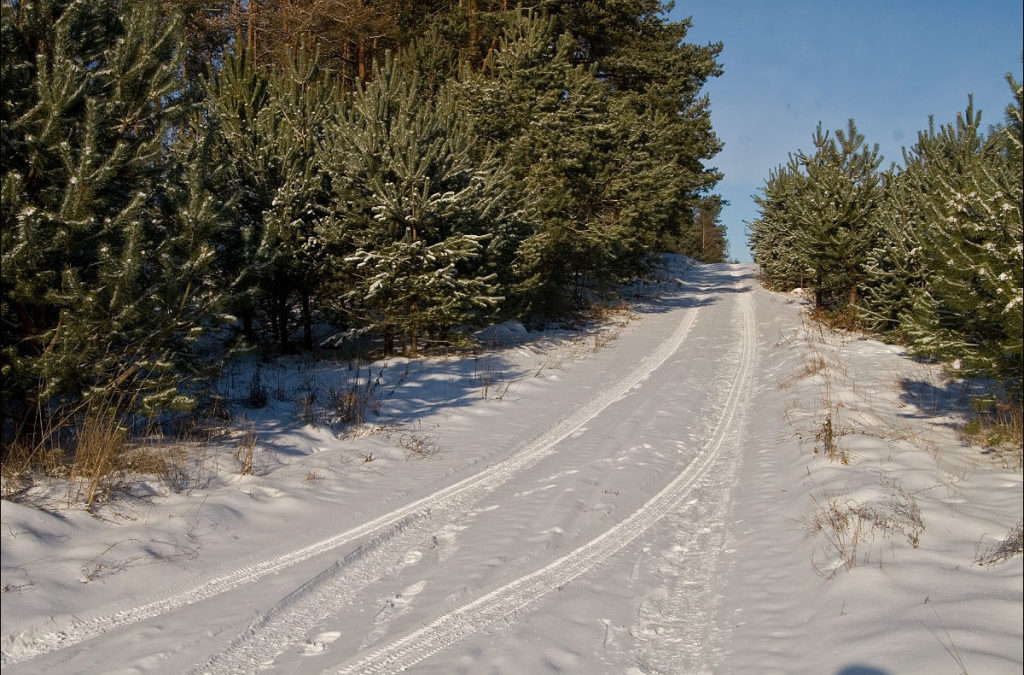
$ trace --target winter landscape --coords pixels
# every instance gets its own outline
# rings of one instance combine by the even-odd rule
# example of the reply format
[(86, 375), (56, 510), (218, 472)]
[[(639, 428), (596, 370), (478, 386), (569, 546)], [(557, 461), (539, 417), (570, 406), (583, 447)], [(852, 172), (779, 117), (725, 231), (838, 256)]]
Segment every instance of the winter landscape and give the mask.
[[(1022, 609), (1021, 556), (1003, 560), (998, 549), (1022, 517), (1020, 453), (996, 454), (962, 443), (956, 432), (966, 391), (934, 367), (908, 359), (899, 348), (809, 324), (801, 295), (762, 291), (750, 265), (696, 265), (674, 258), (657, 284), (635, 287), (629, 307), (584, 330), (531, 333), (512, 323), (482, 332), (480, 353), (471, 357), (341, 363), (300, 359), (261, 370), (271, 400), (263, 409), (245, 409), (254, 367), (240, 362), (229, 378), (236, 433), (202, 448), (165, 448), (199, 464), (179, 485), (155, 479), (91, 513), (54, 508), (64, 495), (40, 493), (27, 503), (3, 503), (3, 660), (8, 673), (333, 672), (629, 672), (1013, 673), (1021, 670)], [(355, 382), (366, 391), (366, 421), (344, 427), (319, 401)], [(244, 473), (238, 449), (252, 443), (251, 470)], [(314, 391), (320, 394), (308, 414), (301, 402)]]
[(0, 0), (0, 661), (4, 675), (292, 673), (807, 673), (841, 675), (1024, 673), (1024, 484), (1024, 98), (1020, 2), (847, 3), (618, 0)]

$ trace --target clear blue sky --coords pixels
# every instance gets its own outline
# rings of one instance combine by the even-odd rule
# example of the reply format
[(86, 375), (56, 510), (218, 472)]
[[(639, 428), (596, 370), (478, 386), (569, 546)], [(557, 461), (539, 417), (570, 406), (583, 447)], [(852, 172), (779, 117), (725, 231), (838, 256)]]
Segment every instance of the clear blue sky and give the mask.
[(884, 158), (883, 168), (902, 159), (901, 149), (916, 142), (916, 132), (926, 128), (931, 114), (938, 125), (950, 122), (967, 106), (968, 94), (974, 94), (975, 108), (983, 110), (982, 126), (1002, 122), (1011, 97), (1004, 75), (1010, 71), (1021, 81), (1024, 19), (1020, 0), (980, 0), (975, 2), (944, 0), (692, 0), (678, 0), (669, 18), (676, 21), (691, 16), (693, 25), (685, 41), (700, 44), (722, 41), (724, 48), (720, 58), (725, 73), (708, 84), (714, 128), (726, 148), (710, 162), (726, 174), (716, 191), (731, 203), (723, 211), (732, 257), (749, 262), (744, 223), (758, 217), (752, 197), (771, 170), (786, 161), (789, 152), (812, 149), (811, 138), (819, 119), (826, 129), (844, 128), (851, 116), (870, 144), (877, 143)]

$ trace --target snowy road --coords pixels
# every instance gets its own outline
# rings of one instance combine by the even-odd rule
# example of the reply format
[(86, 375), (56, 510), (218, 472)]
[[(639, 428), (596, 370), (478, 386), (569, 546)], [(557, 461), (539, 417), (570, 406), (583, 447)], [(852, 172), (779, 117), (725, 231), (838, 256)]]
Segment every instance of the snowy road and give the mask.
[[(376, 399), (386, 426), (370, 434), (337, 436), (331, 425), (297, 416), (297, 398), (313, 388), (344, 387), (353, 375), (343, 364), (284, 363), (274, 375), (275, 403), (243, 422), (258, 435), (260, 471), (239, 476), (230, 444), (207, 448), (208, 478), (187, 489), (113, 503), (98, 515), (3, 502), (3, 673), (329, 673), (642, 673), (941, 672), (961, 660), (975, 672), (1020, 673), (1021, 560), (981, 567), (972, 558), (1020, 520), (1020, 468), (998, 466), (959, 442), (944, 401), (941, 373), (905, 358), (897, 347), (819, 330), (802, 322), (799, 299), (757, 289), (751, 266), (693, 266), (669, 257), (675, 266), (656, 292), (638, 297), (631, 319), (588, 334), (545, 333), (473, 358), (392, 360), (372, 371), (395, 396)], [(914, 539), (875, 526), (862, 541), (849, 541), (809, 526), (824, 503), (872, 514), (897, 505), (920, 521)], [(851, 463), (831, 462), (812, 448), (826, 412)], [(851, 567), (840, 547), (861, 545)], [(851, 570), (832, 578), (819, 573), (846, 565)], [(234, 374), (243, 391), (251, 373)]]
[[(418, 664), (438, 672), (477, 671), (515, 652), (516, 671), (534, 672), (530, 659), (571, 660), (573, 651), (607, 650), (609, 668), (632, 655), (617, 653), (616, 631), (657, 628), (660, 645), (672, 642), (665, 625), (683, 637), (692, 635), (711, 608), (687, 608), (693, 625), (673, 625), (648, 613), (630, 618), (637, 599), (653, 591), (638, 584), (640, 571), (665, 560), (650, 560), (650, 541), (674, 535), (664, 519), (688, 502), (727, 502), (732, 486), (714, 480), (735, 457), (743, 403), (748, 396), (757, 349), (748, 270), (706, 267), (643, 319), (643, 330), (628, 333), (606, 349), (610, 367), (587, 386), (590, 396), (565, 391), (567, 399), (579, 398), (564, 415), (498, 460), (443, 488), (328, 536), (192, 583), (153, 600), (87, 616), (21, 641), (5, 639), (5, 664), (13, 672), (255, 672), (394, 672)], [(527, 659), (502, 635), (540, 608), (546, 625), (563, 617), (566, 625), (550, 625), (551, 655), (539, 648)], [(707, 583), (707, 571), (698, 567), (692, 578), (672, 577), (675, 585)], [(520, 420), (520, 428), (534, 431), (546, 420)], [(701, 663), (700, 644), (694, 643), (687, 659)], [(723, 526), (720, 520), (702, 523), (701, 530)], [(487, 445), (490, 439), (477, 431), (476, 443)], [(557, 384), (546, 395), (560, 396)]]

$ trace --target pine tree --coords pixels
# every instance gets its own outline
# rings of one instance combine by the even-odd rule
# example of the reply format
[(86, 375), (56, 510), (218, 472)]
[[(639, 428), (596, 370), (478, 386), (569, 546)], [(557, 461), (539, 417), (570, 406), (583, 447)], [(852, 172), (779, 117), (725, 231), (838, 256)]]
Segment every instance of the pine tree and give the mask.
[(271, 103), (268, 76), (254, 66), (251, 53), (241, 47), (226, 55), (222, 67), (211, 75), (206, 85), (209, 117), (217, 132), (218, 145), (217, 152), (228, 161), (229, 173), (220, 178), (225, 190), (239, 190), (239, 198), (232, 225), (223, 234), (219, 244), (219, 267), (231, 278), (237, 278), (228, 307), (240, 317), (244, 336), (250, 343), (257, 340), (255, 325), (262, 284), (269, 276), (267, 271), (274, 256), (266, 232), (264, 213), (269, 210), (281, 181), (279, 161), (274, 152), (274, 140), (260, 120), (267, 116)]
[(847, 302), (854, 306), (857, 302), (865, 275), (863, 268), (867, 253), (874, 247), (876, 236), (873, 217), (881, 196), (880, 177), (877, 170), (881, 162), (877, 145), (870, 149), (851, 118), (846, 132), (836, 132), (834, 138), (819, 125), (814, 137), (814, 155), (799, 154), (799, 164), (807, 177), (799, 196), (792, 204), (793, 217), (796, 225), (794, 242), (797, 254), (809, 278), (809, 287), (814, 290), (816, 307)]
[(274, 306), (273, 319), (281, 351), (287, 351), (292, 302), (298, 301), (304, 348), (312, 349), (313, 298), (321, 281), (323, 251), (315, 234), (316, 225), (326, 216), (329, 197), (328, 179), (316, 151), (332, 118), (337, 90), (322, 79), (317, 57), (301, 46), (291, 56), (283, 73), (270, 82), (271, 105), (258, 117), (273, 143), (272, 150), (280, 166), (280, 181), (270, 208), (262, 215), (266, 242), (262, 245), (275, 253), (269, 271), (270, 284), (263, 292), (271, 298)]
[(710, 263), (724, 262), (728, 252), (728, 242), (726, 237), (725, 228), (720, 219), (723, 206), (723, 201), (718, 195), (702, 200), (698, 207), (693, 230), (693, 243), (690, 249), (695, 251), (694, 258), (703, 262)]
[(3, 155), (2, 200), (3, 406), (4, 435), (38, 435), (89, 401), (152, 412), (163, 406), (188, 407), (192, 400), (179, 387), (182, 361), (187, 355), (187, 342), (208, 312), (212, 299), (205, 283), (211, 252), (205, 240), (215, 218), (205, 209), (201, 186), (176, 189), (177, 170), (168, 164), (167, 146), (182, 112), (178, 23), (160, 16), (154, 4), (41, 0), (3, 4)]
[(622, 154), (615, 160), (626, 169), (618, 172), (617, 190), (628, 206), (621, 215), (622, 225), (640, 236), (643, 246), (657, 250), (665, 247), (689, 229), (706, 193), (722, 178), (720, 172), (704, 165), (723, 147), (711, 127), (709, 99), (700, 93), (708, 79), (723, 73), (716, 60), (722, 49), (722, 44), (696, 45), (685, 42), (691, 21), (668, 22), (663, 17), (672, 5), (658, 0), (614, 0), (599, 2), (544, 0), (536, 4), (555, 17), (555, 33), (566, 32), (573, 37), (572, 63), (593, 66), (595, 78), (607, 84), (611, 123), (629, 131), (617, 145)]
[(748, 224), (748, 239), (754, 262), (758, 264), (762, 283), (776, 290), (787, 291), (797, 288), (804, 288), (810, 277), (799, 255), (796, 242), (799, 225), (794, 213), (794, 205), (801, 199), (807, 180), (800, 171), (798, 159), (791, 155), (787, 163), (771, 170), (759, 195), (754, 196), (760, 210), (760, 217)]
[(488, 140), (508, 164), (529, 212), (526, 231), (508, 269), (515, 276), (502, 278), (509, 285), (517, 311), (531, 318), (547, 318), (564, 314), (582, 304), (586, 288), (611, 284), (627, 266), (635, 274), (636, 266), (621, 263), (632, 251), (627, 242), (629, 235), (616, 215), (620, 208), (610, 187), (615, 170), (617, 130), (608, 118), (607, 87), (596, 79), (590, 68), (571, 64), (573, 42), (567, 35), (555, 40), (550, 19), (530, 15), (514, 20), (492, 56), (486, 75), (463, 75), (458, 92), (472, 120), (475, 135)]
[(928, 284), (930, 273), (921, 255), (919, 233), (925, 222), (918, 198), (918, 188), (914, 184), (913, 177), (918, 173), (914, 167), (919, 155), (904, 150), (904, 166), (910, 168), (900, 172), (890, 171), (885, 174), (883, 185), (884, 196), (875, 216), (878, 231), (877, 244), (867, 255), (864, 266), (866, 277), (859, 307), (861, 320), (864, 326), (874, 332), (899, 341), (906, 340), (903, 328), (913, 310), (915, 298)]
[(231, 160), (234, 175), (225, 179), (243, 190), (233, 230), (222, 244), (222, 265), (243, 277), (235, 295), (234, 308), (241, 317), (246, 338), (256, 340), (255, 320), (262, 317), (271, 328), (275, 343), (282, 352), (289, 351), (295, 309), (298, 305), (304, 347), (311, 348), (314, 304), (323, 255), (314, 232), (317, 223), (325, 214), (330, 192), (329, 182), (316, 152), (338, 94), (319, 67), (318, 58), (300, 45), (283, 69), (255, 67), (250, 53), (244, 48), (229, 54), (222, 69), (209, 83), (210, 115), (218, 126), (222, 153)]
[(980, 116), (970, 104), (953, 124), (921, 134), (915, 150), (921, 160), (908, 167), (915, 181), (916, 195), (925, 218), (918, 231), (922, 260), (930, 274), (926, 288), (915, 296), (914, 309), (906, 327), (915, 351), (947, 361), (958, 360), (963, 373), (993, 376), (1005, 385), (1009, 394), (1019, 401), (1021, 394), (1022, 343), (1022, 205), (1024, 188), (1020, 154), (1021, 87), (1011, 79), (1015, 101), (1006, 109), (1010, 124), (985, 139), (980, 132)]
[(493, 310), (499, 299), (494, 275), (482, 267), (484, 244), (503, 232), (506, 222), (514, 218), (511, 184), (494, 154), (475, 155), (476, 142), (449, 87), (432, 96), (423, 88), (418, 71), (390, 56), (375, 72), (371, 83), (357, 89), (343, 115), (325, 136), (322, 153), (332, 176), (334, 196), (333, 214), (320, 226), (320, 236), (330, 250), (331, 272), (344, 300), (340, 308), (357, 327), (368, 326), (385, 337), (389, 352), (396, 337), (409, 338), (409, 353), (416, 353), (424, 334), (440, 335), (455, 327), (474, 324)]

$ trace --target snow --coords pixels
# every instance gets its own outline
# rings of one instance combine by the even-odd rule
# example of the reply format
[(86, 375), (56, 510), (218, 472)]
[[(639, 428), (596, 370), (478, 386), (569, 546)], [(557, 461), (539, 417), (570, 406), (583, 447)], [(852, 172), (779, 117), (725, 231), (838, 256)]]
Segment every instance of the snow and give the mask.
[[(1020, 457), (962, 445), (954, 428), (963, 413), (959, 385), (942, 379), (937, 368), (913, 362), (900, 349), (848, 334), (829, 334), (806, 322), (800, 298), (760, 290), (749, 265), (701, 265), (672, 257), (661, 283), (638, 287), (630, 310), (582, 331), (531, 331), (513, 322), (478, 333), (481, 350), (473, 356), (352, 363), (297, 359), (239, 363), (224, 379), (234, 414), (232, 435), (166, 450), (192, 468), (175, 482), (154, 478), (91, 514), (61, 506), (67, 488), (57, 484), (2, 503), (2, 645), (4, 673), (396, 672), (405, 667), (421, 673), (777, 673), (1022, 672), (1022, 559), (976, 564), (1021, 519)], [(364, 397), (363, 422), (345, 425), (339, 401), (353, 391)], [(242, 407), (257, 367), (270, 396), (266, 408)], [(253, 433), (253, 472), (240, 476), (239, 450)], [(827, 525), (845, 517), (846, 533)]]

